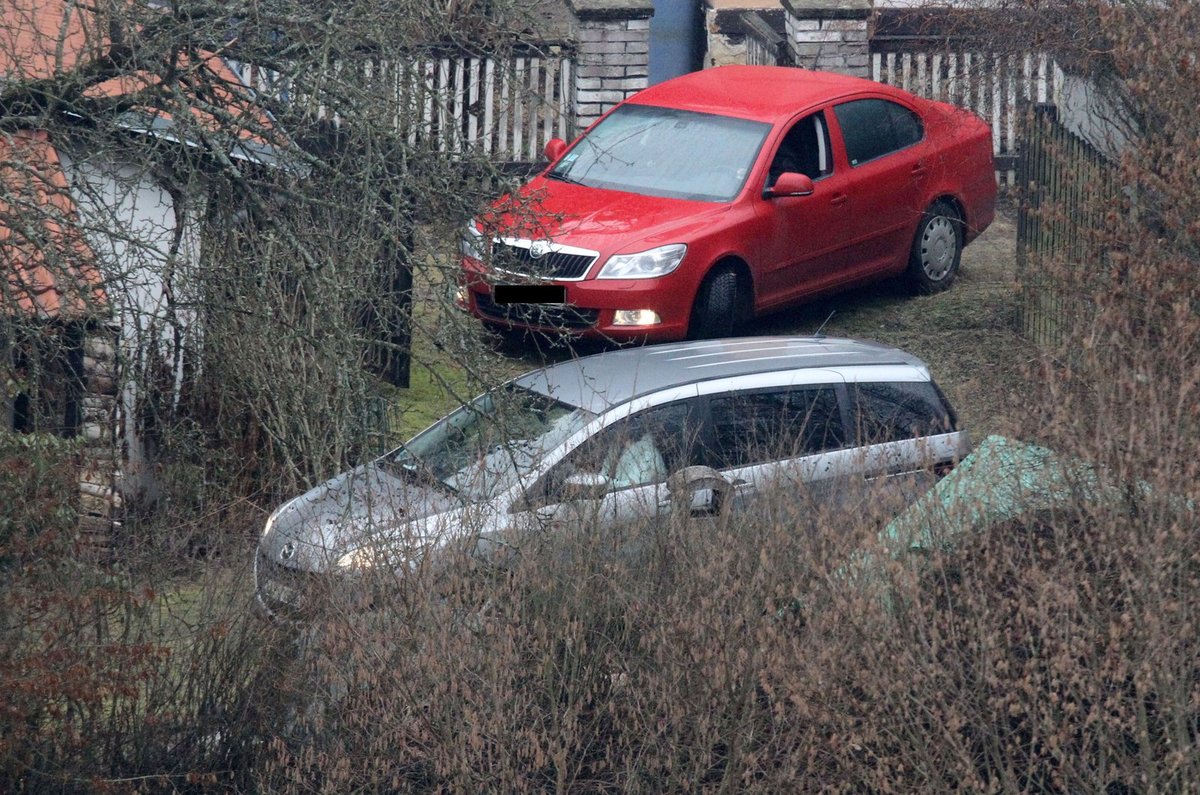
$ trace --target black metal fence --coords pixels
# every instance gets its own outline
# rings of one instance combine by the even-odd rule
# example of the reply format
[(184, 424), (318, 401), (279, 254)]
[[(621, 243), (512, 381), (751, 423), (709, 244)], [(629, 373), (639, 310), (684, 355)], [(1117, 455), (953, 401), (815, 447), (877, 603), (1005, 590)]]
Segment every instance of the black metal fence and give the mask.
[(1066, 272), (1077, 274), (1092, 273), (1101, 278), (1105, 253), (1099, 239), (1105, 223), (1105, 212), (1113, 206), (1121, 187), (1116, 167), (1094, 147), (1061, 124), (1054, 104), (1029, 105), (1020, 122), (1021, 151), (1017, 164), (1019, 203), (1017, 223), (1017, 269), (1021, 292), (1021, 323), (1025, 334), (1035, 343), (1051, 349), (1062, 347), (1072, 320), (1087, 310), (1079, 290), (1073, 288), (1071, 279), (1060, 278)]

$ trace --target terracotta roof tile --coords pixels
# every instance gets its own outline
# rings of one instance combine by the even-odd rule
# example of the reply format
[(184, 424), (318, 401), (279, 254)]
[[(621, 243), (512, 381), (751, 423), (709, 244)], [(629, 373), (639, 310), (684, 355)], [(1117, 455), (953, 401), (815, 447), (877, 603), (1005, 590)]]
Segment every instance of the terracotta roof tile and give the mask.
[[(0, 132), (0, 311), (13, 311), (13, 307), (47, 317), (79, 316), (104, 304), (105, 297), (94, 256), (78, 226), (78, 214), (54, 143), (45, 131)], [(88, 6), (64, 0), (0, 0), (0, 83), (50, 79), (76, 69), (104, 55), (109, 47), (108, 18)], [(210, 134), (229, 129), (229, 119), (239, 120), (233, 129), (240, 140), (267, 146), (261, 133), (275, 129), (270, 117), (247, 94), (235, 89), (243, 84), (221, 57), (202, 51), (197, 65), (182, 57), (176, 65), (180, 89), (191, 98), (188, 110), (199, 130)], [(83, 96), (95, 98), (133, 96), (161, 85), (161, 77), (145, 71), (97, 82), (83, 90)], [(173, 126), (175, 121), (170, 112), (146, 106), (135, 110)], [(216, 118), (228, 113), (230, 119)]]
[(87, 62), (99, 56), (107, 49), (109, 42), (106, 24), (99, 14), (65, 0), (1, 0), (3, 11), (3, 22), (0, 26), (0, 75), (19, 80), (45, 79), (74, 69), (82, 62)]
[(105, 298), (94, 257), (78, 226), (78, 215), (57, 152), (44, 131), (22, 131), (12, 134), (0, 134), (0, 272), (5, 276), (0, 282), (0, 311), (25, 311), (41, 317), (81, 317), (103, 306)]

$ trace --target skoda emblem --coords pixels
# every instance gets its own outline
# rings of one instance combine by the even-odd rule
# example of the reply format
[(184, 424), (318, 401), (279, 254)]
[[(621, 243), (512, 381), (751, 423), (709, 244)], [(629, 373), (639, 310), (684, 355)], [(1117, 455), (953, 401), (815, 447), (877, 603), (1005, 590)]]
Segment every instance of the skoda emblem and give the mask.
[(550, 252), (551, 246), (550, 242), (545, 240), (533, 241), (529, 249), (529, 254), (532, 259), (536, 260), (541, 258)]
[(279, 553), (279, 559), (283, 561), (289, 560), (294, 556), (296, 549), (294, 542), (288, 541), (281, 549)]

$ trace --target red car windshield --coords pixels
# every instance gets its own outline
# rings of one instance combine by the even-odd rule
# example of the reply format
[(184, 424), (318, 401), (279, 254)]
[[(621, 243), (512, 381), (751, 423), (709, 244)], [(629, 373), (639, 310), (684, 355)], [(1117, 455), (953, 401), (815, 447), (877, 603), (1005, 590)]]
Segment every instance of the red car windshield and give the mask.
[(619, 107), (594, 128), (547, 174), (548, 178), (594, 187), (625, 191), (650, 196), (728, 203), (741, 189), (771, 125), (761, 122), (683, 110), (630, 104)]

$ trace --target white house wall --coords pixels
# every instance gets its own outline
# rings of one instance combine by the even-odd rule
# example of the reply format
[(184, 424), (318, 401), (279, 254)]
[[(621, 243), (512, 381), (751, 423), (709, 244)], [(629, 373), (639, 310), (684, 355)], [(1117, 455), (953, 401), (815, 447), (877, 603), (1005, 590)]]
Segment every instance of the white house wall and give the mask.
[(148, 462), (152, 455), (139, 425), (139, 406), (152, 372), (171, 372), (170, 400), (178, 401), (188, 357), (195, 349), (195, 297), (188, 294), (199, 253), (198, 212), (185, 212), (180, 240), (173, 257), (177, 225), (175, 201), (148, 169), (107, 154), (60, 153), (90, 246), (97, 256), (111, 308), (121, 328), (121, 427), (126, 459), (123, 490), (139, 492), (153, 488)]

